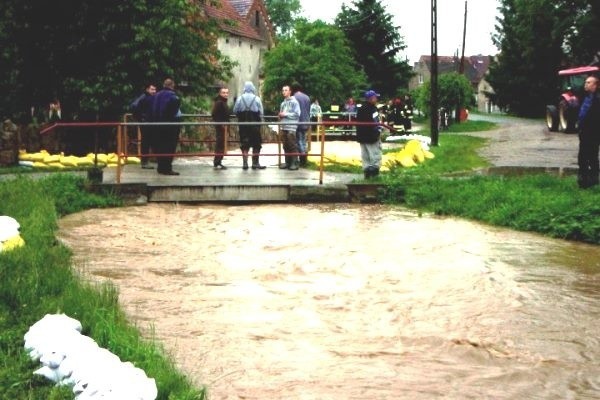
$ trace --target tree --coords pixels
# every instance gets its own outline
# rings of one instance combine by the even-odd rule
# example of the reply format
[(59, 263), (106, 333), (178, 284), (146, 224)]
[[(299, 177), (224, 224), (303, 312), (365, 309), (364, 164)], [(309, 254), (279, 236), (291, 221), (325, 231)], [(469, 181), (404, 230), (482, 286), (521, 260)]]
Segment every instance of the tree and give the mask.
[(545, 105), (553, 102), (559, 90), (558, 70), (568, 66), (588, 64), (599, 49), (597, 37), (600, 33), (600, 3), (587, 0), (502, 0), (500, 10), (501, 14), (492, 40), (501, 51), (496, 62), (491, 64), (488, 79), (495, 91), (494, 102), (519, 116), (541, 116), (545, 109)]
[(266, 105), (276, 110), (280, 100), (279, 94), (282, 85), (296, 81), (304, 87), (304, 91), (313, 98), (318, 98), (321, 104), (339, 103), (340, 100), (360, 92), (366, 87), (366, 77), (352, 56), (353, 53), (345, 36), (338, 28), (320, 21), (310, 22), (299, 20), (295, 26), (295, 35), (282, 41), (265, 56), (265, 67), (264, 97)]
[(567, 23), (565, 37), (565, 47), (570, 57), (570, 64), (575, 65), (588, 65), (600, 50), (600, 45), (598, 39), (600, 36), (600, 2), (596, 1), (582, 0), (563, 0), (564, 13), (572, 18), (567, 18)]
[(43, 107), (54, 97), (60, 98), (64, 113), (78, 120), (113, 119), (126, 110), (126, 106), (149, 80), (160, 84), (165, 77), (173, 77), (178, 83), (187, 82), (190, 95), (204, 94), (218, 79), (226, 78), (230, 64), (216, 49), (217, 22), (206, 19), (199, 3), (182, 0), (133, 0), (125, 2), (114, 0), (95, 1), (87, 0), (29, 1), (5, 0), (0, 24), (5, 29), (0, 36), (0, 45), (9, 44), (2, 53), (2, 62), (9, 62), (0, 72), (0, 86), (4, 95), (0, 105), (2, 114), (7, 117), (26, 116), (32, 107)]
[[(474, 105), (474, 94), (472, 86), (468, 79), (463, 75), (456, 72), (452, 72), (443, 74), (439, 76), (438, 85), (439, 107), (446, 109), (449, 113), (457, 109), (468, 108)], [(431, 95), (431, 82), (427, 81), (417, 89), (414, 95), (415, 99), (416, 108), (428, 115), (430, 109)]]
[(403, 39), (398, 30), (392, 23), (392, 16), (386, 12), (379, 0), (356, 0), (352, 2), (353, 8), (349, 7), (344, 4), (335, 21), (336, 25), (341, 28), (352, 45), (358, 64), (362, 66), (372, 87), (385, 97), (393, 97), (398, 93), (399, 89), (407, 87), (412, 71), (407, 61), (401, 61), (397, 59), (398, 53), (406, 48)]
[(301, 9), (301, 5), (300, 0), (265, 0), (266, 7), (269, 11), (269, 15), (271, 22), (275, 27), (278, 35), (282, 37), (288, 37), (292, 34), (293, 27)]

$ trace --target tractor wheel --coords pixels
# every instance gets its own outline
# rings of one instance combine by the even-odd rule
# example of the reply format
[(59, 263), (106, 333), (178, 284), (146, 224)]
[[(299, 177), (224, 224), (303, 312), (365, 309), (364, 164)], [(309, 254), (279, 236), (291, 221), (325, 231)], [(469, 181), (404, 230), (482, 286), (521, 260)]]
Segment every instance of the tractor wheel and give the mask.
[(558, 130), (558, 124), (559, 120), (557, 111), (556, 106), (552, 105), (547, 105), (546, 108), (546, 121), (547, 127), (549, 131), (553, 132)]
[(559, 104), (558, 114), (559, 116), (558, 126), (558, 130), (565, 133), (569, 131), (569, 107), (567, 102), (563, 100)]

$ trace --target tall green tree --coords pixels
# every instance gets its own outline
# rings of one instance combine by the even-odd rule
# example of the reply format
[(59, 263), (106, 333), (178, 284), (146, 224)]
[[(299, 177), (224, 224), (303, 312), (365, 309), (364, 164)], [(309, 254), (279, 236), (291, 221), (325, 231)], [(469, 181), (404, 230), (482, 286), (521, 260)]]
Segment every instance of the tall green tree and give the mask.
[(587, 0), (563, 0), (559, 3), (564, 3), (560, 6), (564, 9), (564, 14), (571, 17), (567, 19), (568, 23), (566, 27), (565, 40), (565, 49), (569, 60), (569, 64), (576, 65), (585, 65), (589, 64), (600, 50), (600, 2)]
[(282, 85), (296, 81), (302, 85), (305, 92), (313, 98), (317, 98), (322, 105), (334, 103), (338, 104), (348, 96), (357, 94), (366, 87), (366, 77), (354, 59), (352, 50), (345, 36), (339, 28), (321, 21), (311, 22), (299, 20), (295, 27), (295, 35), (282, 41), (265, 56), (265, 70), (264, 95), (267, 106), (273, 110), (277, 108), (281, 99), (279, 95)]
[(226, 78), (230, 63), (216, 50), (217, 23), (204, 17), (201, 3), (182, 0), (133, 0), (125, 2), (114, 0), (95, 1), (85, 0), (27, 1), (5, 0), (0, 25), (7, 28), (0, 36), (0, 45), (10, 44), (2, 53), (2, 68), (0, 72), (0, 89), (4, 95), (0, 103), (0, 114), (11, 117), (27, 114), (32, 107), (44, 107), (52, 97), (59, 97), (63, 106), (63, 113), (70, 117), (82, 120), (113, 119), (125, 110), (126, 106), (148, 81), (159, 83), (167, 76), (173, 77), (178, 83), (187, 82), (190, 95), (203, 94), (216, 80)]
[(558, 70), (567, 67), (588, 64), (599, 49), (598, 38), (600, 31), (600, 3), (596, 1), (582, 0), (502, 0), (496, 32), (492, 39), (500, 51), (497, 61), (491, 65), (488, 79), (495, 91), (495, 102), (515, 114), (523, 116), (539, 116), (543, 114), (546, 104), (553, 104), (560, 88)]
[(276, 29), (278, 36), (283, 37), (289, 37), (292, 33), (294, 24), (298, 17), (301, 10), (301, 5), (300, 0), (265, 0), (266, 6), (269, 12), (269, 16), (272, 23)]
[(407, 61), (398, 59), (399, 53), (406, 48), (403, 37), (399, 34), (399, 28), (393, 25), (392, 17), (385, 9), (379, 0), (354, 0), (351, 6), (342, 5), (342, 11), (336, 16), (335, 24), (342, 29), (353, 47), (358, 64), (362, 66), (372, 87), (384, 96), (389, 97), (395, 96), (398, 92), (407, 87), (412, 71)]

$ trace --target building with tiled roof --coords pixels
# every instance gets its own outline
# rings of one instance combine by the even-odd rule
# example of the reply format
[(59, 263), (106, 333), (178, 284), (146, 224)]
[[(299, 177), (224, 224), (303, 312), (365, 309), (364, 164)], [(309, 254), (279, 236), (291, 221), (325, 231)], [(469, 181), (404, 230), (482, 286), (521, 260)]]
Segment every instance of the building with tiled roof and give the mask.
[(237, 64), (232, 71), (233, 76), (227, 84), (230, 91), (230, 99), (232, 100), (241, 94), (244, 82), (251, 80), (260, 91), (262, 76), (262, 68), (264, 55), (274, 44), (274, 31), (269, 19), (268, 12), (263, 0), (220, 0), (216, 1), (206, 1), (202, 3), (207, 16), (218, 20), (223, 34), (218, 38), (217, 45), (220, 52), (227, 56)]
[[(491, 60), (490, 56), (477, 55), (473, 56), (465, 57), (464, 64), (464, 74), (471, 83), (473, 88), (478, 110), (484, 112), (489, 110), (494, 107), (487, 94), (493, 93), (493, 89), (485, 79)], [(415, 64), (413, 68), (415, 75), (409, 83), (409, 90), (414, 90), (425, 82), (431, 79), (431, 55), (423, 55)], [(458, 72), (460, 67), (460, 57), (456, 56), (438, 56), (438, 73), (441, 75), (445, 73)]]

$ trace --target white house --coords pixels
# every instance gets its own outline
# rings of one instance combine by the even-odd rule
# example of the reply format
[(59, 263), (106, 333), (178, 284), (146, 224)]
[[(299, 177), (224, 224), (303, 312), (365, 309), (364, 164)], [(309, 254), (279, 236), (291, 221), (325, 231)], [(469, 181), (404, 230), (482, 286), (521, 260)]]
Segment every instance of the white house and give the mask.
[(204, 8), (207, 16), (218, 20), (223, 33), (218, 39), (217, 45), (219, 50), (237, 64), (232, 70), (233, 76), (227, 85), (230, 91), (230, 100), (240, 95), (245, 81), (252, 81), (260, 93), (263, 74), (262, 67), (265, 53), (274, 46), (274, 29), (269, 19), (268, 12), (263, 0), (221, 0), (214, 2), (208, 1), (204, 2)]

